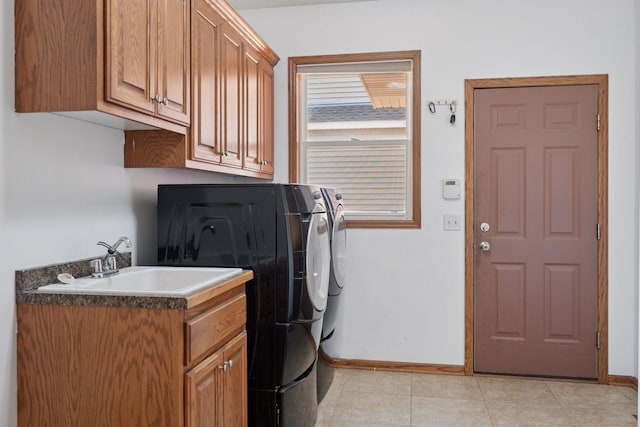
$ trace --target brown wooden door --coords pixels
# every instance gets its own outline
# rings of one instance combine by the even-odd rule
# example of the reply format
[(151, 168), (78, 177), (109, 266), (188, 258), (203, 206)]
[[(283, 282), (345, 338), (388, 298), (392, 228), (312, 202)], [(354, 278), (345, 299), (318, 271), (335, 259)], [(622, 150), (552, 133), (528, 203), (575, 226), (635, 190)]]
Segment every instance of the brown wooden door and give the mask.
[(219, 422), (222, 409), (221, 402), (222, 384), (224, 372), (222, 368), (224, 365), (223, 355), (220, 350), (209, 357), (195, 367), (185, 375), (185, 400), (186, 404), (185, 413), (185, 427), (217, 426), (226, 425)]
[(156, 22), (157, 10), (156, 0), (109, 0), (106, 19), (107, 30), (106, 41), (107, 74), (106, 100), (129, 107), (153, 113), (155, 109), (155, 104), (152, 100), (155, 96), (156, 83), (154, 74), (156, 59), (156, 51), (155, 44), (157, 28)]
[(223, 350), (223, 355), (224, 359), (227, 363), (228, 369), (224, 372), (222, 399), (223, 417), (223, 426), (229, 426), (246, 427), (248, 424), (248, 410), (247, 401), (248, 397), (247, 360), (247, 344), (246, 333), (242, 333), (232, 340)]
[[(597, 351), (596, 347), (597, 311), (597, 85), (592, 85), (487, 89), (476, 89), (474, 93), (475, 157), (475, 246), (474, 371), (481, 372), (589, 378), (597, 378)], [(487, 242), (491, 249), (483, 250), (481, 242)], [(483, 222), (489, 226), (487, 232), (481, 229)]]
[(166, 0), (158, 2), (157, 73), (157, 91), (161, 100), (158, 104), (158, 115), (184, 123), (189, 125), (190, 120), (189, 113), (190, 109), (189, 96), (190, 91), (189, 84), (190, 49), (189, 0)]
[(222, 120), (221, 125), (222, 151), (221, 164), (242, 167), (242, 113), (243, 109), (242, 100), (242, 70), (243, 58), (241, 37), (231, 26), (223, 26), (223, 33), (221, 37), (221, 108)]
[(212, 163), (220, 163), (223, 148), (221, 143), (220, 120), (220, 67), (219, 58), (220, 40), (222, 20), (205, 0), (195, 0), (192, 21), (192, 77), (193, 89), (192, 93), (193, 113), (190, 136), (191, 136), (191, 158)]

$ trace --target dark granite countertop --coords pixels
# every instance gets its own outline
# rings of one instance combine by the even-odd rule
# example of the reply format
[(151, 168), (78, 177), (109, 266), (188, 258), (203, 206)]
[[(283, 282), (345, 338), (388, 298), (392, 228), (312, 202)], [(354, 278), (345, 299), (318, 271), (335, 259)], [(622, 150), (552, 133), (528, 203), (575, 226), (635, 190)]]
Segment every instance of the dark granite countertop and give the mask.
[[(86, 277), (91, 275), (89, 263), (91, 258), (71, 262), (15, 271), (16, 304), (39, 304), (85, 306), (115, 306), (135, 308), (182, 309), (188, 308), (188, 301), (186, 297), (127, 296), (113, 295), (94, 295), (63, 293), (58, 294), (38, 292), (38, 287), (50, 284), (59, 283), (57, 277), (61, 273), (68, 273), (77, 278)], [(122, 253), (118, 258), (118, 267), (123, 268), (131, 266), (131, 253)]]

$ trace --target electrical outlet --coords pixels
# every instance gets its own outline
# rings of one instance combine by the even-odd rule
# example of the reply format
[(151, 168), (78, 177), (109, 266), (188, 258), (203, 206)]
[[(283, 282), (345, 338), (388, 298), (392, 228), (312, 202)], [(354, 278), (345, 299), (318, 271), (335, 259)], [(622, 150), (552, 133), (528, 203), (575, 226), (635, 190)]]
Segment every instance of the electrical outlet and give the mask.
[(461, 230), (461, 219), (460, 215), (449, 214), (445, 214), (444, 216), (443, 214), (443, 229), (446, 231), (452, 231)]

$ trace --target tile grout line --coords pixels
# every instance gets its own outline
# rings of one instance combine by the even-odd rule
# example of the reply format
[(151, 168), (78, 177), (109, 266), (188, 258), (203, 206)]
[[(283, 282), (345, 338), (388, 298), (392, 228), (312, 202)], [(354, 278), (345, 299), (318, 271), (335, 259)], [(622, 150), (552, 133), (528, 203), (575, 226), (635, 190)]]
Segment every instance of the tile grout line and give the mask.
[[(338, 403), (337, 403), (333, 405), (329, 419), (329, 426), (333, 425), (333, 420), (335, 413), (337, 409)], [(344, 388), (346, 380), (341, 384), (338, 400), (338, 402), (340, 402), (342, 398), (342, 396), (344, 392)]]
[(482, 398), (482, 400), (484, 404), (492, 426), (496, 426), (497, 422), (494, 418), (490, 409), (489, 408), (489, 403), (486, 396), (485, 392), (482, 386), (481, 387), (481, 382), (477, 377), (476, 379), (477, 385), (480, 390)]
[(410, 387), (410, 398), (409, 419), (409, 427), (413, 426), (413, 410), (414, 394), (413, 396), (414, 390), (414, 383), (415, 373), (411, 373), (411, 375), (410, 380), (411, 378)]
[(562, 410), (567, 416), (570, 422), (574, 423), (579, 421), (574, 417), (574, 414), (570, 411), (568, 410), (571, 408), (565, 406), (561, 399), (560, 400), (559, 396), (554, 393), (552, 388), (549, 385), (549, 381), (544, 380), (542, 381), (546, 388), (553, 397), (554, 399)]

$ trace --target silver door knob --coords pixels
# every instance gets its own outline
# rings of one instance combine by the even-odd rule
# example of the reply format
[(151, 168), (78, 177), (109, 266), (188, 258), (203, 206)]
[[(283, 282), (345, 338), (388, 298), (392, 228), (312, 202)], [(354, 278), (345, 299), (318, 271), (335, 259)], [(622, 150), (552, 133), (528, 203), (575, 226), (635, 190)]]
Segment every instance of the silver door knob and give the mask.
[(480, 224), (480, 230), (483, 232), (488, 232), (490, 229), (490, 225), (487, 223), (484, 223)]
[(491, 246), (489, 242), (485, 241), (483, 241), (479, 243), (479, 245), (480, 249), (485, 252), (490, 250)]

